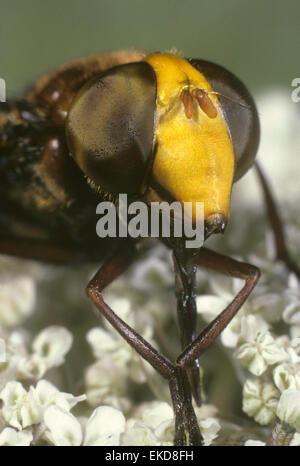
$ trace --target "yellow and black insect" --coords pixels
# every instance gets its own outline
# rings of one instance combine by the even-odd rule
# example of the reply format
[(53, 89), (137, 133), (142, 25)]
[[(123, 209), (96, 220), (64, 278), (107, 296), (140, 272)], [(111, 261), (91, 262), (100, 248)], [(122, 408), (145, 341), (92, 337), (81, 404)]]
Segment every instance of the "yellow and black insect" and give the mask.
[[(164, 201), (192, 202), (192, 220), (197, 221), (194, 203), (204, 202), (205, 240), (213, 233), (223, 233), (228, 222), (232, 185), (253, 165), (259, 141), (259, 121), (254, 101), (242, 82), (223, 67), (201, 59), (184, 59), (169, 53), (145, 53), (123, 51), (80, 60), (64, 66), (39, 80), (33, 89), (22, 100), (0, 105), (0, 253), (59, 263), (90, 261), (104, 262), (87, 287), (87, 294), (98, 310), (142, 357), (146, 359), (169, 383), (175, 415), (175, 445), (201, 445), (202, 439), (192, 404), (192, 396), (197, 404), (201, 404), (198, 358), (223, 330), (244, 303), (259, 278), (259, 270), (254, 266), (234, 260), (205, 248), (187, 249), (183, 238), (164, 239), (165, 244), (173, 250), (176, 283), (175, 287), (182, 352), (174, 363), (161, 354), (116, 315), (103, 300), (101, 292), (130, 265), (141, 251), (139, 238), (99, 238), (96, 234), (96, 204), (105, 199), (115, 201), (120, 193), (126, 193), (130, 199), (143, 200), (150, 208), (151, 202)], [(197, 266), (244, 279), (246, 284), (223, 312), (196, 336), (195, 277)], [(274, 231), (278, 257), (300, 276), (299, 271), (289, 258), (279, 217), (269, 189), (261, 170), (256, 166), (265, 196), (270, 220)]]

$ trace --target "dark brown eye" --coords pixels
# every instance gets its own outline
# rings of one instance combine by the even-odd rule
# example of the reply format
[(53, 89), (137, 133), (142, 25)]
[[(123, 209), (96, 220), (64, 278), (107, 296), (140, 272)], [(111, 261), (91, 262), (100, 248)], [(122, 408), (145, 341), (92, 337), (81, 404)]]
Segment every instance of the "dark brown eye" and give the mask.
[(120, 193), (137, 194), (144, 179), (147, 167), (147, 163), (152, 153), (154, 131), (156, 100), (156, 78), (153, 68), (146, 62), (137, 62), (114, 67), (93, 78), (81, 88), (73, 101), (68, 114), (66, 129), (69, 148), (72, 155), (82, 170), (93, 182), (96, 186), (107, 192), (116, 194)]
[(188, 61), (205, 76), (211, 85), (214, 91), (221, 94), (218, 97), (222, 107), (224, 115), (230, 131), (236, 158), (235, 181), (239, 179), (252, 165), (256, 155), (259, 141), (259, 120), (254, 100), (243, 83), (233, 74), (221, 66), (208, 61), (197, 59), (189, 59)]

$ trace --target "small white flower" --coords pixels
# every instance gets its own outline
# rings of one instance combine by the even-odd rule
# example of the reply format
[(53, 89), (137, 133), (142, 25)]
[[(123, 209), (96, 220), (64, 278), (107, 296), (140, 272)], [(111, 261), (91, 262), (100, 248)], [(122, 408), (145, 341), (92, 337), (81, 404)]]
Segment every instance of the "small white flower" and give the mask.
[(266, 425), (274, 419), (276, 414), (276, 408), (278, 403), (279, 393), (277, 389), (270, 383), (264, 383), (258, 379), (254, 380), (248, 379), (244, 385), (243, 392), (243, 411), (249, 416), (254, 418), (260, 425)]
[(20, 382), (10, 381), (6, 385), (0, 394), (0, 398), (3, 402), (2, 413), (6, 421), (11, 425), (19, 430), (23, 429), (22, 428), (22, 418), (21, 413), (24, 403), (25, 397), (27, 392), (26, 391)]
[(300, 435), (299, 433), (295, 433), (289, 445), (290, 446), (300, 446)]
[(60, 365), (64, 362), (66, 353), (69, 351), (72, 343), (72, 335), (65, 327), (53, 326), (42, 330), (33, 341), (31, 355), (27, 350), (27, 344), (30, 336), (24, 330), (12, 332), (10, 335), (8, 331), (1, 333), (6, 345), (6, 363), (0, 366), (0, 391), (9, 380), (26, 380), (39, 379), (44, 375), (46, 371), (53, 367)]
[(289, 389), (300, 390), (300, 365), (293, 363), (284, 363), (279, 365), (274, 369), (273, 374), (274, 382), (277, 388), (282, 392)]
[(8, 381), (13, 380), (17, 378), (17, 367), (20, 361), (25, 359), (26, 354), (26, 348), (23, 336), (20, 332), (14, 332), (10, 335), (5, 332), (1, 332), (1, 336), (2, 336), (5, 343), (6, 348), (6, 362), (0, 365), (0, 390), (2, 390)]
[(244, 445), (247, 446), (266, 446), (266, 443), (259, 440), (254, 440), (250, 439), (246, 441)]
[(277, 408), (277, 415), (281, 421), (285, 422), (295, 429), (300, 434), (300, 390), (285, 390), (281, 395)]
[(259, 286), (254, 296), (252, 296), (251, 304), (253, 313), (260, 315), (270, 323), (278, 322), (281, 318), (282, 314), (282, 310), (285, 304), (284, 297), (280, 294), (272, 291), (269, 284)]
[(296, 326), (291, 326), (290, 329), (290, 335), (292, 339), (299, 339), (300, 341), (300, 326), (298, 326), (294, 325)]
[(215, 419), (213, 418), (209, 418), (205, 420), (201, 420), (199, 424), (201, 433), (203, 437), (204, 443), (205, 446), (209, 446), (217, 437), (217, 435), (221, 427), (219, 422)]
[(161, 443), (151, 428), (150, 428), (141, 422), (134, 419), (130, 419), (126, 424), (126, 428), (125, 432), (122, 436), (122, 440), (121, 445), (124, 446), (159, 446)]
[(288, 279), (288, 285), (289, 291), (295, 295), (299, 295), (300, 297), (300, 289), (299, 280), (297, 276), (293, 273), (290, 273)]
[(107, 406), (103, 406), (96, 409), (88, 420), (84, 429), (80, 423), (72, 414), (58, 406), (50, 406), (45, 412), (44, 419), (45, 429), (44, 437), (53, 444), (57, 446), (78, 446), (82, 444), (86, 446), (116, 446), (120, 444), (120, 435), (125, 431), (125, 418), (121, 412), (113, 408)]
[(86, 427), (84, 445), (89, 446), (115, 446), (120, 444), (120, 436), (125, 430), (125, 418), (121, 411), (108, 406), (101, 406), (94, 411), (88, 421)]
[(285, 322), (291, 325), (295, 325), (300, 326), (300, 300), (295, 300), (288, 304), (283, 311), (282, 317)]
[[(253, 297), (250, 303), (248, 299), (243, 305), (239, 312), (231, 321), (221, 334), (221, 341), (225, 347), (233, 348), (237, 345), (241, 332), (258, 332), (258, 328), (262, 333), (269, 328), (269, 324), (266, 323), (260, 314), (263, 309), (266, 313), (269, 306), (274, 310), (272, 304), (276, 303), (278, 305), (279, 296), (273, 292), (269, 298), (264, 291), (260, 296)], [(231, 283), (231, 288), (224, 286), (223, 280), (215, 280), (211, 283), (211, 287), (218, 295), (201, 295), (197, 297), (197, 309), (199, 314), (201, 314), (205, 321), (210, 322), (233, 301), (237, 294), (243, 286), (243, 281), (239, 279), (233, 279)], [(249, 314), (254, 312), (257, 313), (248, 320)], [(250, 333), (246, 339), (251, 339)]]
[[(91, 346), (93, 351), (94, 357), (101, 360), (106, 353), (116, 353), (122, 348), (123, 350), (124, 345), (119, 338), (113, 334), (99, 327), (90, 330), (87, 334), (87, 341)], [(129, 351), (126, 354), (126, 359), (128, 360), (130, 357)], [(126, 363), (127, 361), (122, 361), (122, 363)]]
[(247, 341), (249, 342), (255, 340), (258, 334), (264, 334), (268, 332), (270, 326), (260, 315), (256, 315), (250, 314), (241, 318), (241, 324), (240, 339), (242, 342)]
[(281, 349), (277, 347), (273, 338), (270, 334), (266, 334), (262, 335), (258, 334), (256, 338), (253, 342), (245, 343), (238, 347), (235, 353), (236, 358), (241, 360), (248, 368), (249, 371), (253, 374), (259, 376), (264, 373), (268, 366), (276, 363), (286, 359), (286, 355)]
[(77, 403), (86, 399), (85, 395), (75, 397), (71, 394), (61, 392), (52, 384), (46, 380), (42, 380), (37, 383), (36, 387), (31, 386), (28, 392), (24, 389), (20, 382), (9, 381), (0, 394), (0, 398), (3, 402), (2, 412), (6, 422), (20, 430), (34, 424), (40, 423), (43, 419), (44, 413), (47, 407), (51, 405), (56, 405), (68, 411), (74, 407)]
[(35, 284), (34, 280), (26, 276), (20, 276), (18, 277), (10, 277), (0, 282), (0, 325), (7, 327), (16, 326), (27, 317), (28, 317), (33, 310), (35, 303)]
[(288, 348), (288, 352), (292, 363), (296, 364), (300, 363), (300, 337), (299, 336), (292, 338), (292, 339), (290, 343), (290, 347)]
[(147, 432), (147, 437), (152, 437), (156, 439), (156, 444), (161, 441), (161, 444), (165, 445), (170, 443), (173, 444), (174, 438), (174, 415), (173, 410), (168, 403), (164, 402), (155, 401), (150, 404), (144, 408), (141, 414), (142, 423), (137, 423), (138, 429), (142, 429), (142, 426), (147, 426), (148, 430), (144, 431)]
[(153, 402), (142, 403), (135, 412), (135, 417), (127, 421), (126, 426), (126, 430), (122, 438), (122, 445), (169, 445), (173, 445), (174, 435), (174, 415), (173, 410), (168, 403), (159, 401), (151, 401)]
[(72, 334), (65, 328), (61, 326), (52, 326), (46, 328), (40, 332), (33, 342), (32, 347), (34, 354), (40, 357), (45, 363), (48, 368), (56, 367), (63, 364), (66, 355), (70, 349), (72, 345), (73, 339)]
[(46, 429), (44, 436), (49, 442), (56, 446), (77, 446), (81, 445), (82, 440), (83, 436), (81, 426), (77, 420), (72, 414), (58, 406), (50, 406), (45, 412), (44, 418), (44, 422)]
[(102, 360), (99, 360), (88, 368), (85, 374), (85, 391), (87, 396), (87, 400), (90, 405), (95, 407), (101, 404), (108, 404), (118, 409), (126, 411), (129, 409), (130, 405), (129, 399), (127, 397), (127, 389), (128, 383), (126, 366), (118, 366), (111, 357), (105, 355)]
[(196, 299), (198, 313), (201, 314), (204, 319), (208, 321), (215, 317), (230, 303), (232, 295), (226, 296), (221, 296), (221, 297), (213, 295), (199, 295)]
[[(132, 311), (132, 306), (130, 300), (126, 298), (122, 297), (123, 298), (113, 296), (109, 293), (105, 298), (106, 303), (110, 306), (119, 317), (131, 326), (133, 326), (135, 322), (135, 317)], [(109, 330), (115, 334), (117, 338), (121, 338), (117, 331), (106, 321), (105, 325)]]
[(169, 404), (165, 402), (161, 402), (157, 401), (152, 403), (149, 407), (143, 410), (141, 418), (142, 418), (142, 422), (152, 429), (156, 429), (161, 423), (169, 420), (173, 420), (174, 416), (173, 410)]
[(86, 395), (75, 396), (69, 393), (62, 392), (57, 389), (54, 385), (46, 380), (40, 380), (35, 387), (31, 386), (29, 391), (29, 395), (33, 403), (35, 403), (41, 407), (43, 411), (50, 405), (54, 404), (59, 406), (69, 411), (78, 403), (86, 399)]
[(24, 430), (19, 432), (12, 428), (6, 426), (0, 434), (0, 446), (29, 446), (33, 438), (32, 432), (29, 430)]
[(173, 279), (170, 265), (168, 262), (165, 251), (162, 247), (157, 247), (152, 250), (152, 254), (142, 260), (137, 262), (136, 266), (133, 270), (131, 280), (135, 288), (145, 291), (151, 290), (155, 285), (159, 284), (161, 288), (172, 285), (172, 281)]
[(162, 443), (160, 444), (166, 446), (170, 446), (174, 445), (175, 426), (174, 421), (174, 417), (169, 419), (162, 422), (155, 428), (154, 432), (155, 436)]
[(282, 317), (285, 322), (291, 325), (295, 325), (300, 326), (300, 288), (297, 277), (293, 274), (290, 274), (288, 281), (288, 288), (285, 292), (288, 301), (287, 305), (283, 311)]
[(41, 378), (46, 372), (48, 368), (45, 360), (38, 355), (34, 354), (33, 355), (21, 358), (19, 358), (16, 364), (16, 373), (15, 377), (20, 380), (29, 380), (33, 379), (37, 380)]
[[(119, 397), (122, 402), (114, 406), (123, 410), (128, 410), (128, 402), (126, 408), (123, 402), (127, 395), (127, 389), (129, 378), (136, 383), (144, 383), (154, 370), (151, 366), (138, 355), (115, 331), (98, 328), (93, 328), (87, 334), (87, 339), (92, 348), (94, 356), (99, 360), (87, 369), (85, 376), (85, 382), (88, 402), (93, 406), (105, 403), (110, 404), (111, 398)], [(111, 300), (113, 309), (117, 311), (118, 315), (124, 320), (135, 328), (134, 315), (130, 310), (129, 301), (125, 299)], [(152, 338), (153, 331), (147, 324), (139, 333), (148, 341), (153, 343)]]
[(217, 437), (217, 435), (221, 427), (219, 422), (216, 418), (217, 412), (217, 408), (213, 405), (206, 404), (202, 404), (201, 407), (196, 407), (195, 412), (204, 441), (204, 445), (207, 446), (211, 444)]
[[(141, 445), (148, 446), (155, 445), (172, 446), (174, 441), (175, 428), (174, 421), (174, 411), (168, 403), (155, 401), (151, 403), (147, 403), (136, 413), (140, 419), (131, 419), (127, 421), (126, 430), (122, 438), (122, 445)], [(216, 413), (216, 409), (209, 405), (204, 405), (200, 408), (196, 408), (196, 414), (199, 425), (204, 441), (204, 445), (210, 445), (217, 436), (217, 434), (220, 429), (220, 425), (217, 419), (206, 416)]]
[(195, 408), (195, 412), (198, 420), (204, 420), (210, 417), (216, 417), (218, 412), (217, 408), (214, 405), (208, 404), (203, 403), (200, 407), (196, 406)]
[(258, 376), (264, 373), (268, 366), (286, 360), (288, 356), (284, 349), (278, 346), (276, 341), (269, 332), (266, 331), (267, 326), (263, 321), (258, 325), (259, 318), (256, 316), (251, 315), (242, 318), (241, 327), (241, 334), (235, 354), (236, 358), (241, 360), (251, 373)]
[(59, 326), (52, 326), (46, 328), (39, 333), (33, 341), (32, 346), (33, 353), (30, 355), (19, 359), (17, 366), (17, 376), (20, 380), (25, 379), (40, 379), (50, 368), (62, 365), (65, 360), (65, 356), (70, 349), (73, 341), (73, 338), (71, 334), (66, 328)]
[[(197, 312), (203, 317), (206, 322), (211, 322), (219, 313), (223, 311), (232, 300), (235, 297), (232, 295), (223, 294), (222, 296), (206, 295), (202, 295), (198, 296), (196, 300), (197, 306)], [(221, 334), (221, 340), (225, 347), (234, 348), (237, 342), (239, 336), (240, 328), (240, 324), (241, 314), (237, 314)]]

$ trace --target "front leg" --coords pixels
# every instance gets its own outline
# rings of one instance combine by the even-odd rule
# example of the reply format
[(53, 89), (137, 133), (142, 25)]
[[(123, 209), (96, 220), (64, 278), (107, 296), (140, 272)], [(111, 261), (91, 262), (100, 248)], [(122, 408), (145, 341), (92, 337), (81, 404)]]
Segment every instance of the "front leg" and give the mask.
[(134, 253), (130, 251), (113, 257), (106, 261), (89, 283), (86, 290), (88, 296), (100, 312), (129, 344), (164, 377), (168, 379), (173, 376), (174, 370), (173, 365), (167, 358), (162, 355), (113, 312), (113, 310), (104, 302), (101, 291), (125, 271), (133, 261)]
[(198, 258), (198, 265), (207, 269), (211, 270), (237, 278), (245, 279), (244, 286), (229, 305), (203, 330), (200, 334), (181, 354), (177, 360), (177, 365), (183, 369), (189, 369), (202, 353), (204, 353), (210, 344), (214, 342), (215, 340), (237, 313), (246, 300), (258, 281), (260, 274), (259, 269), (252, 265), (238, 261), (205, 248), (201, 248)]
[[(181, 349), (184, 350), (194, 339), (196, 335), (197, 318), (196, 295), (195, 286), (197, 266), (197, 251), (183, 248), (174, 248), (173, 256), (175, 276), (175, 290), (177, 301), (177, 313), (181, 344)], [(197, 359), (192, 366), (187, 370), (187, 374), (194, 399), (199, 407), (201, 404), (201, 392), (199, 366)]]
[(87, 293), (89, 297), (95, 305), (97, 309), (110, 323), (117, 331), (144, 359), (151, 364), (154, 369), (167, 379), (169, 384), (175, 417), (175, 438), (174, 442), (176, 446), (195, 445), (201, 445), (203, 441), (193, 407), (189, 383), (186, 375), (186, 371), (177, 367), (164, 356), (155, 349), (129, 326), (113, 312), (113, 310), (105, 303), (101, 294), (102, 290), (126, 270), (129, 265), (133, 262), (134, 256), (134, 251), (126, 251), (114, 256), (103, 265), (90, 282), (87, 287)]

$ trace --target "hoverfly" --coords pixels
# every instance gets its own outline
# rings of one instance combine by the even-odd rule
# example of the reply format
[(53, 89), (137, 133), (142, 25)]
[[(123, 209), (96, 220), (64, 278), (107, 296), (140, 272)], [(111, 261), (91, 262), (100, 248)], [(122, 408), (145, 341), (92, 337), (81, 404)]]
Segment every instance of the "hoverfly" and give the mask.
[[(153, 201), (204, 202), (205, 240), (212, 234), (224, 233), (229, 215), (232, 184), (245, 174), (254, 162), (259, 142), (259, 120), (254, 101), (242, 82), (222, 66), (200, 59), (184, 59), (172, 53), (146, 53), (131, 51), (121, 51), (75, 61), (41, 78), (22, 100), (0, 105), (0, 253), (59, 263), (89, 261), (102, 262), (102, 266), (87, 287), (87, 293), (99, 313), (106, 318), (125, 340), (168, 381), (175, 415), (175, 445), (202, 445), (202, 439), (192, 403), (201, 404), (198, 358), (217, 337), (238, 311), (257, 283), (260, 274), (257, 267), (230, 258), (205, 248), (187, 249), (183, 238), (171, 237), (163, 242), (173, 251), (178, 315), (182, 352), (174, 363), (160, 353), (117, 316), (103, 300), (101, 292), (131, 264), (139, 253), (140, 238), (99, 238), (96, 234), (96, 205), (103, 199), (115, 200), (120, 193), (126, 193), (129, 198), (143, 200), (149, 207)], [(195, 273), (198, 266), (245, 280), (244, 286), (229, 305), (200, 334), (196, 335)], [(299, 277), (299, 268), (289, 259), (278, 212), (262, 171), (255, 165), (263, 190), (279, 256)]]

